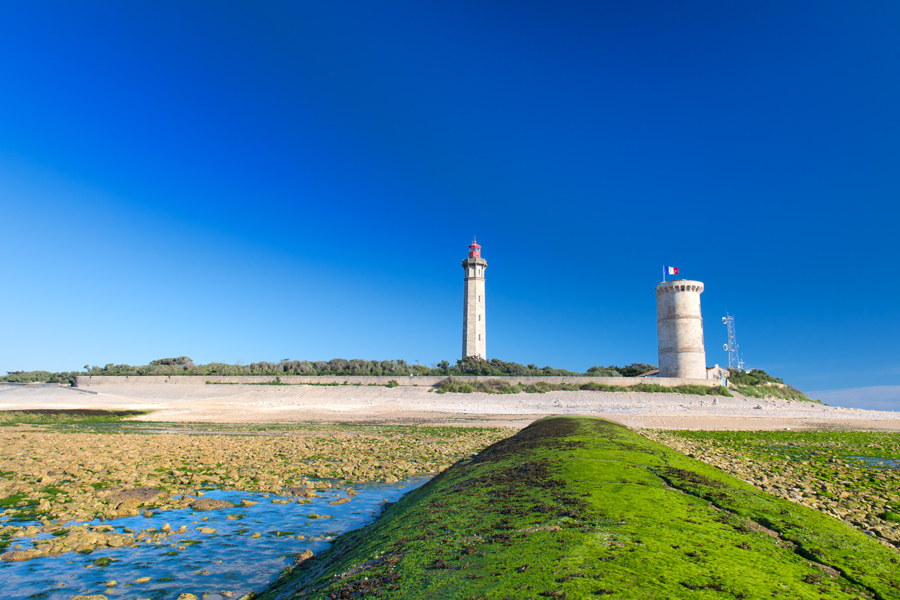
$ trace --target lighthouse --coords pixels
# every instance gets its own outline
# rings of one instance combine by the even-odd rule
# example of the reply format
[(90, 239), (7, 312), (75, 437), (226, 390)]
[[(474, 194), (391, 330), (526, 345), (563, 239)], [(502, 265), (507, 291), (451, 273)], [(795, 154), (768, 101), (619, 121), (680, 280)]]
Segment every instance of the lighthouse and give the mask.
[(487, 267), (487, 261), (481, 257), (481, 248), (473, 237), (473, 242), (469, 247), (468, 257), (461, 263), (465, 271), (464, 286), (463, 340), (462, 357), (475, 356), (486, 359), (485, 306), (485, 285), (484, 272)]

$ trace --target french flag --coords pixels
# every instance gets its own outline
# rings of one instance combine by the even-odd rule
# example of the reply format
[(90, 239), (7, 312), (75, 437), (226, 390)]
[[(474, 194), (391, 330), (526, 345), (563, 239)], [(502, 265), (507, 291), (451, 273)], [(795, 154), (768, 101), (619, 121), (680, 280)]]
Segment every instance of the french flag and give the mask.
[(679, 269), (676, 267), (669, 266), (665, 266), (664, 269), (667, 275), (676, 275), (679, 273)]

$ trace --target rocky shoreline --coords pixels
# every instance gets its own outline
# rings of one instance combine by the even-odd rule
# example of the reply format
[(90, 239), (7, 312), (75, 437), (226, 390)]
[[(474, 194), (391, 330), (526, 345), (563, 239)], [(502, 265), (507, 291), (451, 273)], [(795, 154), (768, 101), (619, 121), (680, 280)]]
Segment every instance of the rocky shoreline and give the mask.
[[(183, 508), (199, 511), (229, 508), (234, 505), (204, 498), (202, 489), (212, 488), (276, 494), (275, 503), (305, 502), (324, 490), (340, 489), (344, 495), (330, 503), (350, 502), (356, 493), (348, 483), (370, 481), (394, 482), (423, 474), (440, 472), (456, 461), (510, 434), (506, 429), (417, 428), (339, 427), (228, 430), (229, 435), (73, 432), (21, 427), (0, 429), (0, 497), (7, 524), (0, 529), (0, 549), (12, 546), (0, 556), (1, 561), (18, 561), (70, 552), (88, 553), (95, 548), (117, 548), (158, 541), (181, 532), (164, 527), (116, 534), (106, 523), (87, 525), (94, 519), (106, 520)], [(37, 521), (42, 525), (16, 525), (14, 521)], [(51, 534), (50, 538), (36, 539), (40, 534)]]

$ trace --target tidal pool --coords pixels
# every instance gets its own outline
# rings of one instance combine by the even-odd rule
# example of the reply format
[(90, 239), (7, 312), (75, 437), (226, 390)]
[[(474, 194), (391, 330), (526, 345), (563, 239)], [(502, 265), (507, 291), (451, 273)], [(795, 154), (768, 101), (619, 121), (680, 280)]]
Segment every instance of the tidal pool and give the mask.
[[(102, 594), (111, 599), (174, 599), (185, 591), (210, 600), (240, 597), (252, 591), (260, 591), (275, 579), (280, 571), (292, 563), (296, 555), (307, 549), (318, 554), (339, 534), (366, 525), (377, 517), (386, 502), (392, 502), (429, 480), (432, 476), (421, 476), (404, 482), (355, 484), (356, 496), (349, 502), (337, 505), (327, 504), (342, 495), (340, 488), (321, 491), (321, 498), (314, 498), (305, 503), (273, 504), (272, 500), (288, 499), (277, 495), (215, 490), (207, 490), (203, 497), (227, 500), (237, 507), (202, 512), (185, 509), (156, 512), (150, 517), (130, 517), (104, 522), (120, 533), (126, 528), (136, 531), (162, 527), (167, 522), (173, 531), (185, 525), (188, 531), (154, 543), (149, 542), (130, 548), (105, 548), (86, 555), (72, 553), (14, 563), (0, 563), (0, 590), (3, 598), (68, 600), (77, 595)], [(216, 534), (203, 534), (196, 530), (201, 527), (215, 528)], [(17, 540), (25, 548), (31, 547), (31, 537)], [(242, 500), (258, 502), (255, 506), (239, 507)]]

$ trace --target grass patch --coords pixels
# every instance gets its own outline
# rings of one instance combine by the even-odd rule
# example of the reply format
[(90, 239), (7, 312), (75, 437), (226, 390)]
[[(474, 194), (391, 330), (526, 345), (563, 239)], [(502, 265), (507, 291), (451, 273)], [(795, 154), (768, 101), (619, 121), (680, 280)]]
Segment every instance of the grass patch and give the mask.
[(676, 386), (666, 386), (654, 383), (642, 383), (634, 385), (612, 385), (595, 382), (577, 383), (555, 383), (540, 381), (529, 383), (512, 382), (504, 379), (487, 379), (474, 381), (455, 379), (451, 377), (440, 381), (435, 388), (438, 393), (491, 393), (498, 394), (543, 393), (555, 391), (609, 391), (613, 392), (632, 391), (655, 393), (675, 393), (697, 395), (706, 395), (732, 397), (727, 389), (720, 385), (716, 386), (707, 386), (696, 384), (688, 384)]
[(744, 396), (759, 398), (772, 397), (784, 399), (820, 403), (820, 401), (811, 399), (802, 392), (793, 386), (787, 385), (782, 386), (764, 383), (759, 385), (736, 385), (734, 389)]
[(96, 409), (34, 409), (34, 410), (0, 411), (0, 425), (14, 426), (20, 424), (50, 425), (91, 424), (114, 423), (133, 417), (148, 414), (152, 411), (142, 410), (116, 410), (112, 411)]

